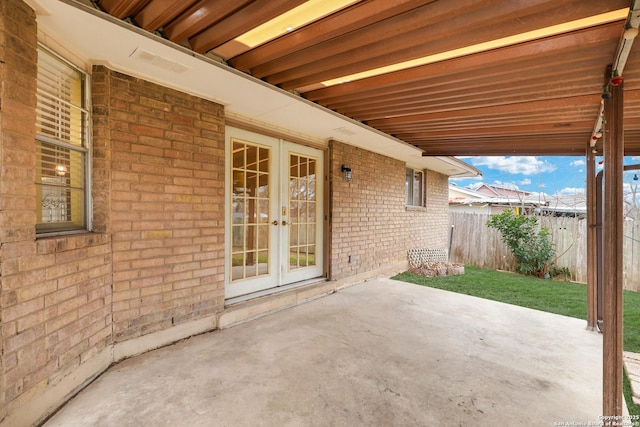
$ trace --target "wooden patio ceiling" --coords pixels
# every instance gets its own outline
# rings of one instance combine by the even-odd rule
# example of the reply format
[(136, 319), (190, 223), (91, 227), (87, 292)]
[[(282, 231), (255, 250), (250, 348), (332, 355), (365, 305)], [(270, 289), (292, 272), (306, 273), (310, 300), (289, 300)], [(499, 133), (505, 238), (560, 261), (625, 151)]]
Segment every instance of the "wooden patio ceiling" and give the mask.
[[(286, 18), (274, 25), (276, 32), (270, 40), (249, 41), (248, 32), (300, 6), (316, 3), (326, 8), (339, 1), (267, 0), (98, 0), (97, 5), (110, 14), (200, 53), (219, 58), (231, 66), (416, 146), (427, 155), (585, 155), (600, 109), (605, 70), (614, 60), (624, 29), (630, 0), (366, 0), (346, 2), (318, 13), (302, 26), (285, 30)], [(633, 47), (623, 73), (625, 88), (625, 154), (640, 155), (640, 59), (638, 41)], [(422, 61), (411, 67), (397, 70), (382, 69), (370, 77), (352, 75), (412, 60)], [(556, 30), (511, 41), (504, 38), (551, 27)], [(569, 30), (556, 26), (577, 21), (577, 25)], [(603, 17), (595, 23), (578, 21), (595, 16)], [(496, 46), (481, 44), (498, 40), (503, 42)], [(456, 51), (470, 46), (477, 48), (469, 52)]]

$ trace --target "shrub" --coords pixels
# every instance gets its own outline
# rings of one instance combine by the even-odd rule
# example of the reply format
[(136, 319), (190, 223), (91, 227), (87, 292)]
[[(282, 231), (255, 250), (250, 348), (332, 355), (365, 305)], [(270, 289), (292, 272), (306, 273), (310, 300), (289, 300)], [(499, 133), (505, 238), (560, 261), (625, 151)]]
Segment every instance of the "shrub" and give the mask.
[(501, 234), (502, 240), (509, 248), (512, 252), (518, 264), (516, 268), (518, 272), (525, 274), (543, 277), (547, 271), (549, 261), (553, 258), (555, 251), (552, 245), (548, 229), (544, 227), (538, 228), (538, 218), (527, 216), (514, 216), (511, 211), (507, 210), (499, 214), (492, 215), (487, 224), (490, 228), (496, 228)]
[(567, 280), (571, 279), (571, 273), (569, 268), (567, 267), (562, 267), (555, 264), (552, 264), (549, 268), (549, 272), (551, 277), (564, 276), (565, 280)]

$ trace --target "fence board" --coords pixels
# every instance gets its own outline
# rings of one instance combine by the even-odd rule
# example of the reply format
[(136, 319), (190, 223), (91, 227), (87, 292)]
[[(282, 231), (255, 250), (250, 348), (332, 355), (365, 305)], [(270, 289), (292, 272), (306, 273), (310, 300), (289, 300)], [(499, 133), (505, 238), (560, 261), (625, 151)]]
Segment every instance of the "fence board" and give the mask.
[[(516, 263), (509, 249), (502, 243), (500, 234), (497, 230), (489, 228), (486, 224), (490, 217), (489, 214), (450, 212), (451, 223), (454, 228), (451, 249), (452, 261), (490, 269), (499, 270), (515, 271)], [(556, 264), (560, 267), (567, 267), (572, 275), (571, 280), (586, 283), (586, 247), (586, 219), (559, 217), (542, 217), (541, 224), (549, 229), (556, 252)], [(625, 221), (624, 234), (624, 265), (625, 289), (640, 291), (640, 221)]]

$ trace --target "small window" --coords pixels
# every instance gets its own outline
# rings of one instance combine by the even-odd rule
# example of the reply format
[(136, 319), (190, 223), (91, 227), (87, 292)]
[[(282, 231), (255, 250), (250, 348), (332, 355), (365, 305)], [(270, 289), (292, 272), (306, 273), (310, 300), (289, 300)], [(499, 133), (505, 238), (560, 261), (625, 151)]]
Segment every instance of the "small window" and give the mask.
[(410, 168), (406, 168), (406, 178), (405, 182), (406, 186), (406, 205), (411, 206), (424, 207), (424, 172)]
[(80, 230), (88, 228), (88, 195), (89, 139), (88, 78), (86, 74), (41, 46), (38, 51), (36, 142), (37, 234)]

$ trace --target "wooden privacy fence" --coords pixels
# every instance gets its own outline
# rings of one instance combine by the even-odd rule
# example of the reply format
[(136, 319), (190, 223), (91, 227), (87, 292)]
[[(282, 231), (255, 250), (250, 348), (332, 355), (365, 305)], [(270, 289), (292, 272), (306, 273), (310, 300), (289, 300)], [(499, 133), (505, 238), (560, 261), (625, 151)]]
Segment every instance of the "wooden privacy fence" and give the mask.
[[(496, 270), (515, 271), (516, 262), (508, 248), (502, 243), (500, 234), (497, 230), (489, 228), (486, 224), (490, 217), (490, 214), (482, 214), (451, 212), (450, 217), (453, 228), (451, 247), (451, 261)], [(587, 272), (586, 257), (586, 219), (562, 217), (540, 217), (541, 224), (549, 229), (556, 252), (556, 265), (568, 268), (571, 273), (571, 280), (586, 283)], [(624, 267), (625, 289), (640, 291), (640, 221), (625, 221), (624, 232)]]

